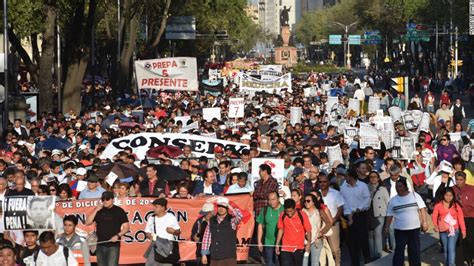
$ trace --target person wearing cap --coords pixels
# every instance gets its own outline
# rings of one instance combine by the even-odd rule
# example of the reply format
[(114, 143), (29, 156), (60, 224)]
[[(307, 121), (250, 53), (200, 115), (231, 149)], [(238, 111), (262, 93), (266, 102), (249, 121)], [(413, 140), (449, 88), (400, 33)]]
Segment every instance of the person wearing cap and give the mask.
[[(157, 239), (163, 239), (169, 241), (174, 241), (176, 236), (180, 236), (181, 230), (177, 220), (176, 216), (168, 212), (168, 201), (164, 198), (157, 198), (152, 203), (153, 207), (154, 215), (149, 218), (146, 225), (145, 229), (145, 233), (148, 239), (149, 239), (153, 242), (157, 241)], [(159, 265), (171, 265), (170, 262), (158, 261)], [(152, 256), (148, 256), (147, 262), (157, 260)]]
[(306, 195), (310, 193), (313, 187), (311, 181), (305, 177), (305, 172), (303, 168), (297, 167), (295, 168), (294, 168), (292, 176), (294, 181), (290, 184), (290, 189), (295, 189), (297, 188), (303, 191), (304, 195)]
[(114, 205), (114, 194), (110, 191), (103, 191), (101, 198), (102, 205), (100, 202), (90, 216), (88, 214), (85, 226), (95, 225), (98, 241), (96, 254), (98, 265), (113, 266), (119, 265), (118, 264), (120, 253), (120, 245), (122, 237), (129, 232), (130, 227), (127, 215), (125, 211), (121, 207)]
[[(206, 163), (208, 168), (217, 167), (219, 167), (219, 163), (227, 159), (224, 156), (224, 148), (221, 146), (216, 146), (214, 149), (214, 157), (213, 159), (209, 159), (205, 158), (209, 161)], [(200, 156), (203, 157), (205, 156)]]
[(204, 233), (210, 221), (214, 214), (214, 204), (206, 202), (202, 207), (199, 213), (199, 217), (194, 224), (192, 229), (191, 236), (192, 241), (196, 241), (196, 256), (198, 264), (201, 262), (201, 250), (203, 238)]
[(453, 171), (453, 167), (452, 167), (451, 163), (447, 162), (448, 161), (443, 161), (435, 170), (424, 182), (428, 185), (432, 185), (433, 187), (432, 192), (432, 196), (434, 200), (443, 200), (442, 196), (443, 194), (444, 188), (454, 186), (456, 183), (454, 177), (450, 176)]
[(211, 218), (209, 223), (204, 232), (201, 250), (202, 257), (201, 262), (206, 265), (209, 261), (207, 256), (210, 255), (210, 264), (214, 266), (220, 266), (218, 265), (226, 266), (237, 265), (236, 260), (236, 251), (237, 247), (236, 234), (238, 224), (241, 222), (243, 216), (241, 212), (238, 208), (233, 208), (229, 201), (229, 199), (224, 197), (219, 197), (217, 200), (217, 215)]
[(95, 199), (100, 198), (105, 190), (99, 183), (99, 179), (96, 174), (91, 172), (87, 180), (87, 188), (81, 191), (78, 199)]

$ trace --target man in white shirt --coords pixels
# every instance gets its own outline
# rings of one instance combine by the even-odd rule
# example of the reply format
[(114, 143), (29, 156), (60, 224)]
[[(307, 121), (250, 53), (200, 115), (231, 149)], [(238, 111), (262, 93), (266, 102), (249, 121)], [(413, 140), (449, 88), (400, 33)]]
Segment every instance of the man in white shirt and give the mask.
[(357, 179), (357, 173), (353, 171), (346, 176), (346, 180), (341, 187), (341, 193), (344, 199), (345, 203), (343, 207), (345, 215), (348, 215), (349, 219), (349, 236), (348, 243), (352, 265), (359, 265), (360, 261), (360, 255), (361, 249), (364, 256), (364, 262), (368, 263), (370, 259), (368, 236), (368, 211), (371, 200), (370, 193), (367, 184)]
[(77, 266), (78, 262), (73, 255), (71, 250), (62, 246), (56, 244), (54, 232), (50, 231), (44, 231), (39, 237), (41, 249), (36, 260), (35, 261), (35, 265), (40, 266), (47, 266), (51, 265), (58, 266)]
[[(169, 240), (175, 240), (175, 236), (177, 236), (181, 233), (179, 224), (176, 218), (173, 214), (167, 212), (167, 200), (164, 198), (160, 198), (153, 201), (154, 215), (148, 219), (147, 224), (145, 228), (145, 232), (148, 239), (155, 241), (159, 238)], [(149, 256), (147, 256), (147, 261), (147, 265), (152, 265), (148, 263), (148, 262), (153, 263), (154, 261), (154, 252), (150, 252)], [(169, 265), (161, 263), (160, 265)]]
[(336, 266), (339, 266), (341, 261), (340, 240), (340, 219), (343, 212), (344, 199), (340, 192), (330, 187), (329, 179), (326, 175), (320, 174), (318, 178), (319, 180), (319, 185), (323, 200), (329, 209), (334, 223), (332, 227), (333, 234), (327, 238), (332, 252), (335, 259)]

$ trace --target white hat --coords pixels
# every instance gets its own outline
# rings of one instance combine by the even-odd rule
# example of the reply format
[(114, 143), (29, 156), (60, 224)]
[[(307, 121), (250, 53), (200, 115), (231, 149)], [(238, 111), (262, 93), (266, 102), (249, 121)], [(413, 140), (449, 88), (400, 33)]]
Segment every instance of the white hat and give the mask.
[(226, 207), (226, 209), (229, 205), (229, 199), (224, 197), (219, 197), (217, 200), (217, 205), (219, 206)]
[(57, 155), (61, 155), (64, 153), (62, 151), (58, 149), (54, 149), (52, 152), (51, 156)]
[(243, 172), (242, 169), (237, 167), (238, 168), (235, 168), (231, 169), (230, 173), (238, 173)]
[(210, 212), (213, 212), (214, 210), (214, 205), (211, 203), (205, 203), (202, 207), (199, 213), (201, 215), (205, 215)]
[(84, 150), (88, 149), (86, 148), (88, 147), (84, 144), (81, 144), (78, 149), (79, 151)]
[(443, 165), (442, 166), (440, 170), (440, 172), (450, 173), (454, 170), (451, 169), (453, 168), (449, 166), (450, 165), (445, 164)]
[(85, 176), (87, 172), (87, 170), (85, 168), (81, 167), (82, 168), (77, 168), (76, 171), (76, 175), (78, 175)]

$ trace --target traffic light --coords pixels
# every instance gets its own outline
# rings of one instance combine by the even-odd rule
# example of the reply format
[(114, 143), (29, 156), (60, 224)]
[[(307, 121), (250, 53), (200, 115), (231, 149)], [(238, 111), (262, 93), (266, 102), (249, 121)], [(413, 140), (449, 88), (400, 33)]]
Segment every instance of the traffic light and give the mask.
[(391, 78), (392, 82), (393, 83), (391, 87), (398, 92), (404, 92), (404, 77), (398, 77), (394, 78)]

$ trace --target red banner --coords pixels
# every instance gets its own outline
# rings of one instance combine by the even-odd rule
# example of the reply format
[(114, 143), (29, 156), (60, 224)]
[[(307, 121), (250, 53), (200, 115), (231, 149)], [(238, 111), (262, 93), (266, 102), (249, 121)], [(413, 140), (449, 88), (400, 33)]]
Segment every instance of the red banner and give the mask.
[[(150, 244), (150, 240), (146, 239), (144, 230), (149, 217), (153, 216), (153, 208), (152, 203), (154, 198), (123, 198), (115, 200), (115, 205), (120, 206), (127, 212), (130, 224), (130, 232), (125, 235), (121, 245), (120, 264), (145, 263), (144, 253)], [(180, 253), (182, 261), (187, 261), (195, 259), (196, 244), (191, 242), (191, 231), (195, 222), (199, 217), (199, 212), (203, 204), (207, 202), (215, 203), (218, 197), (209, 197), (198, 199), (168, 199), (168, 211), (175, 215), (181, 227), (180, 244)], [(247, 260), (249, 248), (248, 245), (252, 236), (254, 227), (253, 206), (253, 199), (248, 195), (239, 195), (237, 196), (229, 196), (230, 203), (234, 208), (238, 208), (243, 213), (243, 219), (238, 228), (237, 235), (237, 260)], [(88, 227), (84, 225), (88, 215), (92, 213), (96, 205), (101, 203), (98, 198), (97, 200), (83, 200), (60, 202), (56, 202), (56, 213), (62, 217), (66, 215), (73, 215), (77, 216), (79, 220), (78, 231), (91, 232), (95, 229), (92, 225)]]

